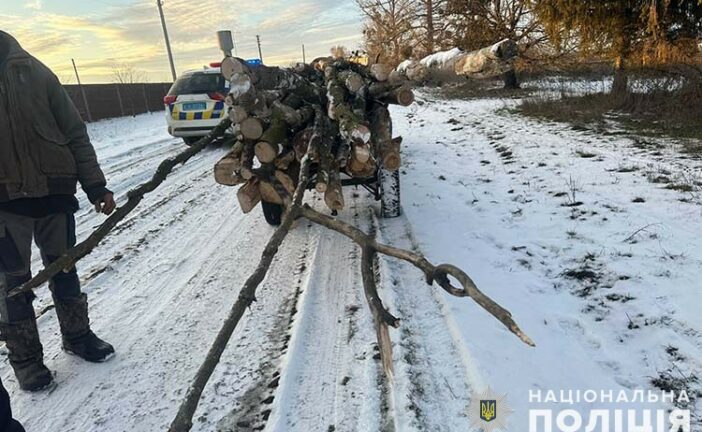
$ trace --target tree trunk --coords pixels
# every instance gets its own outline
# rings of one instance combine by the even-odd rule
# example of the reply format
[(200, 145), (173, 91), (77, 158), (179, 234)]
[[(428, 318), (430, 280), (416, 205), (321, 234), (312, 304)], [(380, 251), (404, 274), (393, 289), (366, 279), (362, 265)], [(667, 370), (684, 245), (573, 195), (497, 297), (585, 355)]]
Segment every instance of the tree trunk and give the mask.
[(624, 62), (621, 56), (615, 60), (614, 74), (612, 87), (611, 94), (619, 96), (624, 95), (628, 92), (628, 74), (624, 66)]
[(433, 8), (433, 0), (425, 0), (426, 18), (426, 27), (427, 32), (426, 36), (427, 40), (427, 49), (429, 53), (433, 53), (435, 44), (435, 32), (433, 16), (434, 11)]
[(504, 88), (507, 89), (520, 89), (520, 84), (515, 70), (513, 69), (508, 71), (503, 74)]
[[(625, 95), (628, 91), (628, 72), (625, 63), (630, 54), (631, 48), (631, 35), (623, 28), (621, 28), (615, 40), (616, 55), (614, 67), (614, 73), (611, 94), (617, 96)], [(621, 2), (621, 14), (628, 20), (632, 18), (634, 14), (631, 8), (627, 6), (627, 2)]]
[(508, 39), (505, 39), (488, 47), (470, 52), (461, 54), (459, 58), (455, 61), (454, 68), (456, 74), (469, 76), (473, 78), (489, 78), (501, 75), (513, 69), (513, 62), (518, 54), (518, 48), (516, 43)]

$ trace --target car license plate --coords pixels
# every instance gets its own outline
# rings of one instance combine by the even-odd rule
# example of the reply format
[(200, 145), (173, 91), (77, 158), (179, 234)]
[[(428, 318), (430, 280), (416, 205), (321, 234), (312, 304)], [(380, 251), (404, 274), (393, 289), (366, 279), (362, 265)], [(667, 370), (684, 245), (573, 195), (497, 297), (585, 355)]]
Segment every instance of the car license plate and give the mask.
[(183, 103), (183, 111), (201, 111), (206, 109), (206, 103), (204, 102), (192, 102), (190, 103)]

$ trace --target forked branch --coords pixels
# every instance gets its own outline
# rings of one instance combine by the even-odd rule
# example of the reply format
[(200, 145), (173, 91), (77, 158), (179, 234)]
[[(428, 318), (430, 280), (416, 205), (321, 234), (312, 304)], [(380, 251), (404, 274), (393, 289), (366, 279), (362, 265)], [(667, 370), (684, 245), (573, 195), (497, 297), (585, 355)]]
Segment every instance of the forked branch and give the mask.
[[(310, 181), (310, 166), (313, 160), (319, 163), (323, 158), (324, 144), (323, 135), (312, 133), (300, 148), (304, 149), (298, 181), (292, 198), (284, 186), (275, 189), (286, 209), (281, 223), (266, 246), (256, 269), (244, 284), (236, 301), (197, 373), (169, 429), (170, 432), (188, 431), (192, 426), (192, 420), (203, 391), (243, 314), (255, 299), (256, 291), (268, 272), (275, 256), (296, 219), (302, 218), (344, 235), (359, 245), (362, 251), (361, 266), (364, 291), (374, 322), (383, 368), (388, 380), (393, 378), (392, 344), (388, 327), (399, 327), (399, 320), (387, 310), (378, 294), (375, 277), (374, 266), (375, 257), (379, 253), (409, 262), (424, 272), (428, 285), (436, 282), (451, 295), (462, 297), (470, 297), (528, 345), (535, 346), (530, 338), (524, 334), (514, 321), (509, 312), (480, 291), (470, 277), (457, 267), (447, 264), (436, 266), (432, 264), (421, 254), (379, 243), (371, 236), (349, 224), (321, 213), (303, 203), (304, 192)], [(315, 109), (315, 123), (321, 127), (325, 114), (319, 109)], [(462, 288), (452, 286), (449, 275), (457, 280)]]
[[(430, 263), (423, 255), (410, 251), (379, 243), (372, 237), (355, 227), (340, 220), (324, 215), (305, 204), (300, 211), (300, 215), (309, 220), (344, 235), (352, 240), (364, 249), (383, 254), (409, 262), (421, 270), (425, 274), (428, 285), (436, 282), (449, 294), (459, 297), (470, 297), (485, 310), (492, 315), (525, 343), (531, 346), (535, 346), (534, 342), (523, 332), (512, 318), (511, 313), (495, 302), (489, 297), (480, 291), (470, 277), (458, 267), (448, 264), (443, 264), (436, 266)], [(461, 284), (462, 288), (457, 288), (452, 285), (449, 276), (453, 277)]]

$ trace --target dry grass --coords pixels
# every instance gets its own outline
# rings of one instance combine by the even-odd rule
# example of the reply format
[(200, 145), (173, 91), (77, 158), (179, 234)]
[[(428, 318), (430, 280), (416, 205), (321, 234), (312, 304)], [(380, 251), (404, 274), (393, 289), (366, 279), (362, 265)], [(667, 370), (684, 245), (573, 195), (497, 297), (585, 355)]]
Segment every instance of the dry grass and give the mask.
[(702, 115), (700, 115), (700, 103), (702, 99), (702, 76), (698, 79), (684, 79), (680, 77), (647, 78), (651, 84), (645, 89), (616, 96), (609, 93), (600, 92), (581, 95), (569, 95), (564, 92), (559, 99), (542, 94), (525, 99), (517, 108), (520, 113), (550, 120), (571, 123), (575, 129), (595, 129), (603, 133), (612, 133), (612, 124), (613, 120), (626, 130), (645, 136), (665, 136), (691, 139), (688, 151), (695, 153), (702, 153), (702, 147), (699, 140), (702, 139)]
[(467, 79), (461, 82), (442, 85), (438, 90), (442, 97), (449, 99), (458, 99), (467, 100), (491, 98), (505, 99), (506, 98), (522, 98), (528, 95), (528, 91), (521, 89), (505, 89), (503, 80), (481, 80)]

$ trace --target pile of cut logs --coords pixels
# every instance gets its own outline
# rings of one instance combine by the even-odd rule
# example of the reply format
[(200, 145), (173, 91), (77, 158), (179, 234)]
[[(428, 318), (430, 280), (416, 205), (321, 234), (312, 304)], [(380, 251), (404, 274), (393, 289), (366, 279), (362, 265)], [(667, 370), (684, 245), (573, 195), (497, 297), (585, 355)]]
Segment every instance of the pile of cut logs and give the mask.
[[(361, 248), (360, 263), (364, 293), (372, 315), (383, 371), (389, 380), (393, 375), (392, 343), (389, 327), (398, 328), (400, 321), (383, 304), (376, 282), (376, 257), (380, 254), (406, 261), (421, 271), (429, 285), (437, 284), (452, 296), (471, 298), (526, 344), (534, 347), (534, 342), (521, 330), (508, 311), (480, 291), (468, 274), (452, 264), (434, 265), (418, 251), (401, 249), (378, 242), (374, 234), (369, 234), (342, 220), (321, 213), (303, 202), (305, 189), (309, 186), (324, 194), (326, 205), (334, 211), (344, 207), (340, 177), (341, 173), (362, 179), (375, 175), (378, 168), (396, 173), (400, 164), (399, 139), (393, 139), (388, 104), (410, 105), (415, 98), (407, 83), (409, 74), (380, 65), (366, 67), (344, 60), (324, 58), (289, 69), (249, 66), (242, 59), (227, 57), (222, 64), (222, 73), (230, 81), (231, 90), (226, 100), (230, 108), (229, 114), (212, 133), (198, 144), (200, 150), (233, 123), (238, 140), (229, 153), (215, 166), (215, 178), (221, 185), (241, 185), (238, 195), (242, 210), (249, 213), (261, 200), (286, 206), (279, 225), (268, 241), (253, 273), (247, 278), (190, 386), (168, 431), (180, 432), (189, 430), (203, 392), (243, 315), (256, 299), (256, 291), (265, 278), (284, 240), (298, 219), (303, 219), (348, 237)], [(473, 61), (480, 55), (484, 61), (474, 69), (498, 71), (508, 61), (500, 44), (482, 52), (464, 53), (457, 50), (438, 54), (433, 61), (413, 69), (445, 67), (456, 58)]]
[(242, 211), (248, 214), (260, 201), (288, 205), (299, 178), (301, 159), (307, 155), (311, 160), (311, 184), (323, 195), (328, 208), (336, 212), (345, 206), (341, 185), (341, 175), (356, 178), (373, 178), (378, 168), (393, 171), (400, 167), (400, 137), (393, 138), (388, 104), (411, 105), (414, 101), (414, 95), (404, 74), (380, 63), (367, 67), (342, 59), (320, 58), (309, 64), (299, 64), (291, 69), (249, 65), (239, 58), (227, 57), (221, 64), (222, 75), (230, 82), (230, 91), (225, 100), (230, 109), (229, 114), (237, 140), (230, 152), (215, 165), (215, 178), (218, 183), (231, 186), (243, 184), (237, 194)]

